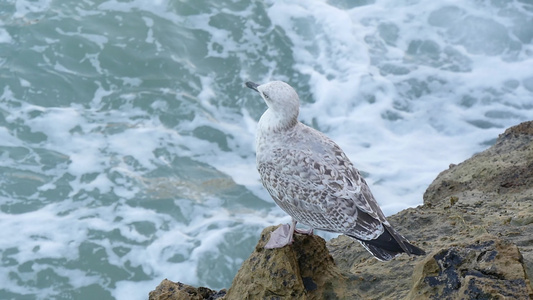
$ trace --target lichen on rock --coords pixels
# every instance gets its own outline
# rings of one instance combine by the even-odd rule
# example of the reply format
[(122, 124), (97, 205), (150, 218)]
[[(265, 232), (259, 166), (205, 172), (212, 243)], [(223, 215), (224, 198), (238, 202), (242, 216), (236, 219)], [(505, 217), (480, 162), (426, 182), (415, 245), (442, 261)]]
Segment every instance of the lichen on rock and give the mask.
[(516, 245), (491, 236), (486, 236), (471, 244), (454, 246), (433, 253), (416, 266), (413, 277), (414, 285), (406, 299), (504, 299), (509, 296), (515, 299), (528, 299), (531, 295), (531, 289), (525, 275), (525, 271), (522, 262), (523, 258)]

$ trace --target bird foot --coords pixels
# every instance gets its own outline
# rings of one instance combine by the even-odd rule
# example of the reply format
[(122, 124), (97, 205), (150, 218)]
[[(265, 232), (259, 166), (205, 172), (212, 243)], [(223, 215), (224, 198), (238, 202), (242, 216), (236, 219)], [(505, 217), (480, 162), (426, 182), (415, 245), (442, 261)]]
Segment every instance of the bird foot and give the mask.
[(271, 233), (270, 238), (266, 245), (263, 247), (267, 249), (272, 249), (281, 248), (287, 245), (289, 245), (293, 243), (293, 234), (291, 226), (288, 224), (282, 224), (275, 230)]
[(307, 230), (301, 229), (295, 229), (295, 232), (301, 234), (307, 235), (311, 235), (312, 237), (313, 233), (313, 228)]

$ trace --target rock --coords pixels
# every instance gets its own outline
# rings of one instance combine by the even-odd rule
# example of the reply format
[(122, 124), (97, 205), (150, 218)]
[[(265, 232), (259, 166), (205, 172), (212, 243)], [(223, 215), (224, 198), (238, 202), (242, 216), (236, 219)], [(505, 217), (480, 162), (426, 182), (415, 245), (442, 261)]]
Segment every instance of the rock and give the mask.
[(226, 294), (224, 290), (217, 292), (203, 287), (197, 288), (180, 283), (175, 283), (165, 279), (149, 296), (149, 300), (175, 300), (223, 299), (227, 300), (238, 299), (361, 299), (354, 291), (350, 292), (347, 285), (349, 281), (343, 275), (335, 264), (326, 246), (326, 242), (318, 236), (314, 236), (296, 234), (293, 245), (279, 249), (272, 250), (263, 248), (270, 234), (278, 226), (272, 226), (264, 229), (260, 239), (254, 251), (242, 265), (234, 279), (231, 287)]
[(149, 293), (149, 300), (201, 300), (205, 299), (212, 300), (219, 299), (226, 294), (225, 289), (218, 292), (207, 288), (203, 287), (196, 288), (185, 284), (173, 282), (165, 278), (156, 288), (155, 290)]
[[(533, 273), (533, 207), (533, 122), (526, 122), (507, 130), (501, 135), (493, 146), (458, 165), (453, 165), (447, 170), (440, 173), (424, 194), (424, 205), (404, 210), (388, 218), (392, 225), (418, 246), (430, 253), (427, 257), (432, 257), (442, 251), (450, 251), (451, 247), (466, 247), (476, 242), (482, 243), (495, 240), (487, 237), (493, 236), (516, 245), (523, 258), (523, 264), (525, 271), (523, 278), (531, 294), (531, 286), (529, 279)], [(356, 274), (366, 279), (376, 278), (377, 284), (359, 285), (356, 288), (365, 299), (376, 299), (387, 298), (402, 299), (406, 297), (413, 286), (411, 276), (418, 261), (401, 256), (386, 264), (370, 259), (367, 253), (347, 237), (341, 236), (328, 242), (328, 248), (341, 271)], [(426, 259), (421, 264), (427, 264)]]
[(335, 264), (326, 247), (325, 241), (321, 237), (296, 234), (294, 243), (290, 246), (279, 249), (263, 249), (270, 234), (276, 227), (267, 227), (262, 233), (260, 240), (251, 256), (244, 262), (233, 281), (225, 299), (341, 299), (345, 298), (356, 299), (356, 294), (348, 292), (347, 281)]
[(441, 250), (429, 256), (421, 263), (417, 265), (413, 276), (415, 284), (406, 299), (426, 299), (430, 298), (445, 299), (504, 299), (509, 296), (515, 299), (530, 299), (531, 293), (529, 283), (525, 278), (525, 272), (522, 262), (522, 257), (516, 245), (501, 240), (495, 237), (486, 237), (470, 245), (454, 246)]
[[(424, 205), (427, 211), (443, 209), (450, 214), (457, 216), (456, 228), (458, 222), (473, 229), (475, 228), (498, 236), (517, 245), (523, 256), (529, 278), (533, 275), (533, 121), (522, 123), (508, 129), (501, 135), (493, 146), (458, 165), (441, 173), (429, 187), (424, 195)], [(447, 200), (453, 197), (457, 199), (455, 206), (449, 205)]]
[[(389, 262), (381, 262), (375, 259), (358, 243), (349, 237), (341, 236), (326, 243), (318, 236), (304, 236), (297, 234), (293, 245), (281, 249), (267, 250), (263, 248), (267, 236), (275, 227), (265, 229), (254, 252), (243, 264), (224, 299), (418, 299), (422, 298), (451, 299), (533, 299), (533, 294), (529, 278), (533, 275), (533, 122), (526, 122), (506, 130), (493, 146), (458, 165), (450, 165), (449, 169), (440, 173), (424, 194), (424, 205), (404, 210), (388, 218), (391, 224), (414, 244), (424, 249), (429, 254), (425, 257), (412, 257), (402, 255)], [(207, 299), (213, 295), (221, 295), (215, 292), (204, 294), (197, 289), (178, 283), (172, 289), (157, 287), (164, 295), (179, 294), (190, 298), (152, 298), (152, 291), (149, 299)]]
[[(410, 257), (406, 255), (402, 255), (388, 262), (384, 262), (376, 260), (363, 248), (351, 238), (345, 236), (341, 236), (328, 242), (328, 248), (334, 259), (344, 275), (350, 278), (350, 288), (362, 299), (403, 299), (408, 293), (412, 285), (411, 280), (415, 264), (425, 257)], [(427, 251), (427, 247), (420, 243), (415, 244)], [(403, 233), (406, 231), (392, 224)], [(418, 239), (412, 238), (412, 242)]]
[(442, 200), (453, 198), (462, 201), (473, 199), (479, 200), (481, 199), (469, 197), (472, 193), (482, 193), (486, 197), (491, 196), (490, 202), (497, 198), (505, 200), (509, 194), (521, 198), (512, 201), (517, 202), (531, 201), (533, 185), (533, 122), (525, 122), (509, 129), (500, 135), (495, 145), (460, 164), (440, 173), (437, 178), (428, 188), (424, 195), (424, 206), (447, 206), (450, 202)]

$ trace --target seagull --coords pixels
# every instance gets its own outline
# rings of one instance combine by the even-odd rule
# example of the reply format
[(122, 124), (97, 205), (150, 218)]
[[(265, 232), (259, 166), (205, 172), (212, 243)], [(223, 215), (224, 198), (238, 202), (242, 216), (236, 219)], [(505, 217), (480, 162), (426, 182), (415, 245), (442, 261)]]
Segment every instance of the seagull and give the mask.
[[(292, 223), (282, 225), (272, 232), (265, 248), (270, 249), (280, 248), (293, 243), (294, 232), (312, 235), (313, 229), (344, 234), (358, 240), (377, 260), (388, 261), (402, 253), (410, 255), (424, 255), (425, 251), (413, 245), (395, 230), (387, 220), (364, 179), (340, 147), (324, 134), (298, 121), (299, 109), (299, 98), (295, 90), (287, 83), (280, 81), (273, 81), (261, 85), (251, 82), (246, 82), (247, 87), (259, 93), (268, 108), (261, 117), (257, 127), (256, 144), (256, 162), (262, 183), (278, 206), (292, 217)], [(312, 228), (308, 230), (296, 229), (297, 222)]]

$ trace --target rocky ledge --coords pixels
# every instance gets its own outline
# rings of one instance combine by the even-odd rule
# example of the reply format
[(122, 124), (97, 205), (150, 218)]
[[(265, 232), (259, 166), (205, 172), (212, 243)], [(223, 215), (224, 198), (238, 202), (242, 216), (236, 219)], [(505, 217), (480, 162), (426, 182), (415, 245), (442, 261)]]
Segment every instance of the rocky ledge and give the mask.
[(403, 255), (389, 262), (380, 262), (373, 258), (353, 239), (342, 236), (327, 242), (317, 236), (296, 235), (295, 243), (289, 247), (270, 251), (263, 248), (269, 234), (276, 227), (269, 227), (264, 230), (254, 252), (243, 264), (228, 291), (215, 291), (202, 287), (198, 288), (165, 280), (149, 295), (149, 299), (509, 299), (533, 299), (533, 291), (529, 279), (533, 274), (533, 121), (523, 123), (504, 131), (493, 146), (458, 165), (452, 165), (438, 176), (424, 194), (424, 205), (407, 209), (387, 218), (391, 223), (412, 242), (427, 251), (428, 255), (424, 257), (411, 257)]

